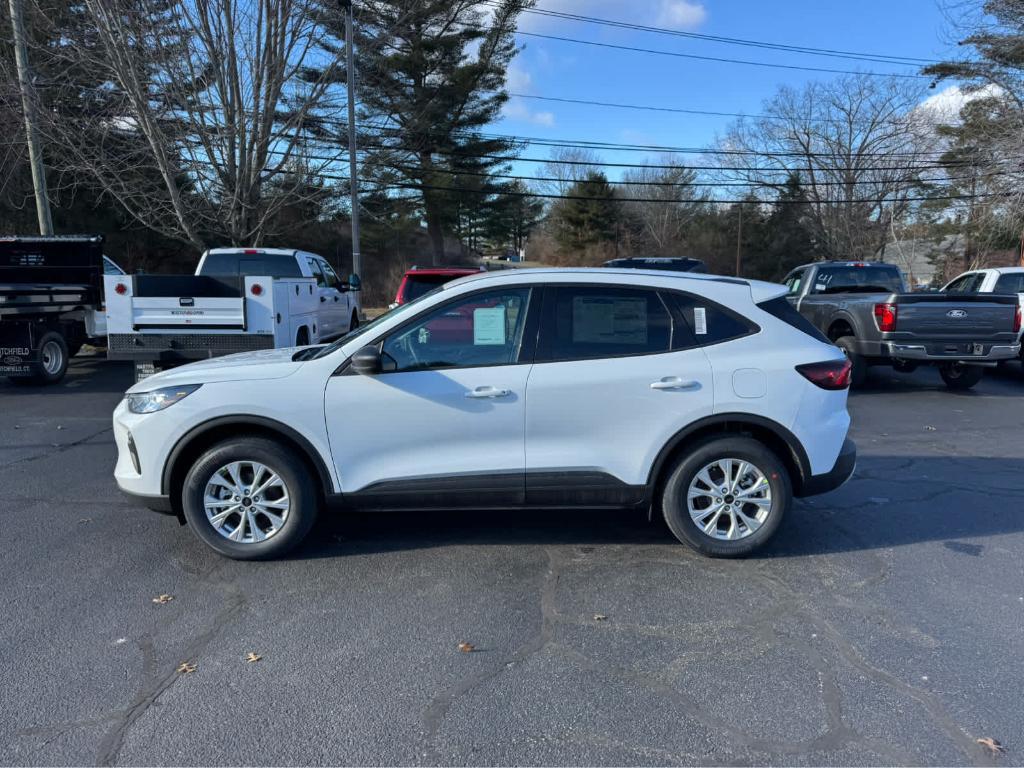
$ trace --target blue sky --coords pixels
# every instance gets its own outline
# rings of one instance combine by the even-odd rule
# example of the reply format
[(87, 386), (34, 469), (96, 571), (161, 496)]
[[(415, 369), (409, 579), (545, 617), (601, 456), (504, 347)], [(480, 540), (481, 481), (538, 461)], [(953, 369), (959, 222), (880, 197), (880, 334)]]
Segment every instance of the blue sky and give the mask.
[[(948, 21), (938, 0), (538, 0), (540, 8), (723, 36), (814, 47), (933, 59), (955, 53)], [(726, 112), (757, 113), (761, 105), (781, 85), (795, 86), (836, 75), (666, 57), (521, 36), (523, 49), (508, 73), (509, 92), (546, 96)], [(638, 111), (512, 98), (495, 132), (545, 138), (679, 146), (705, 146), (726, 128), (731, 118)], [(812, 56), (612, 28), (524, 13), (520, 26), (524, 31), (686, 53), (805, 66), (913, 73), (913, 68)], [(642, 153), (601, 153), (607, 161), (641, 161)], [(549, 148), (535, 146), (522, 154), (547, 157)], [(520, 172), (536, 173), (536, 166), (517, 165)]]

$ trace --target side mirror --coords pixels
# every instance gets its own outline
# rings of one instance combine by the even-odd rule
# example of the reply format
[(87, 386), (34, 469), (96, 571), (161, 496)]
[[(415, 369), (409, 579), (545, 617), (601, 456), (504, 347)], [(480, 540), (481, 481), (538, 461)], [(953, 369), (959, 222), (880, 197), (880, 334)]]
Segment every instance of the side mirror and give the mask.
[(376, 346), (367, 346), (360, 349), (354, 353), (351, 359), (351, 367), (357, 374), (370, 376), (375, 375), (380, 373), (382, 369), (382, 362), (380, 353)]
[(357, 274), (351, 274), (348, 279), (348, 286), (349, 290), (354, 291), (361, 291), (361, 280)]

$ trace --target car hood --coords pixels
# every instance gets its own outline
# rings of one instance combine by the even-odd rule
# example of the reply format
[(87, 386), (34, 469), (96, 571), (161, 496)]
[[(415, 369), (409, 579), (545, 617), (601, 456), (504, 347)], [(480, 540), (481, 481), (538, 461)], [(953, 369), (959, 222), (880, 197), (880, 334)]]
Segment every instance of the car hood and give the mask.
[(224, 382), (246, 380), (263, 380), (281, 378), (291, 375), (304, 365), (304, 361), (292, 361), (296, 352), (307, 347), (292, 347), (239, 353), (195, 362), (161, 372), (144, 379), (128, 389), (127, 393), (146, 392), (160, 387), (187, 384)]

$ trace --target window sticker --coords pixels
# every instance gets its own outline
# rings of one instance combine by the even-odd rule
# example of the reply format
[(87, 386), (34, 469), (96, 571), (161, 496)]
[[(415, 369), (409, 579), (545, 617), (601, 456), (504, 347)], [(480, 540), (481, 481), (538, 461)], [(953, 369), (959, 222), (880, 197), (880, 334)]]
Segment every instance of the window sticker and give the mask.
[(490, 308), (476, 308), (473, 312), (473, 345), (506, 345), (506, 331), (505, 306)]
[(623, 343), (643, 345), (647, 343), (647, 302), (645, 298), (617, 298), (593, 296), (574, 296), (573, 301), (573, 314), (572, 341), (576, 343)]
[(695, 335), (707, 335), (707, 330), (706, 311), (704, 307), (694, 307), (694, 331)]

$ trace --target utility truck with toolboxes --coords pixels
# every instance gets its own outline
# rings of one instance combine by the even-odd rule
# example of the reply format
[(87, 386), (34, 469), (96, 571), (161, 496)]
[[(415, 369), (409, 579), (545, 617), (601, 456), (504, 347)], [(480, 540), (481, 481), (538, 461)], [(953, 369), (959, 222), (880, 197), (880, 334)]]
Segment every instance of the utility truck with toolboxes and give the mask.
[(344, 335), (359, 325), (358, 305), (354, 295), (361, 288), (356, 275), (343, 282), (326, 260), (316, 254), (290, 249), (222, 248), (205, 251), (193, 275), (137, 275), (106, 278), (109, 358), (135, 361), (137, 379), (178, 364), (239, 352), (316, 344)]

